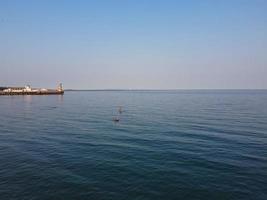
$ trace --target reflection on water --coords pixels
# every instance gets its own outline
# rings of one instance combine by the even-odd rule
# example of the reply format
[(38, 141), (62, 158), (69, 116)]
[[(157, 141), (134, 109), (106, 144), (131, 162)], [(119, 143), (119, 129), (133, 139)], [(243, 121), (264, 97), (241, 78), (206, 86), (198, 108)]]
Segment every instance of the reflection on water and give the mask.
[(32, 95), (23, 95), (23, 101), (30, 104), (31, 102), (32, 104)]
[(57, 95), (58, 99), (59, 102), (63, 103), (64, 97), (64, 95)]

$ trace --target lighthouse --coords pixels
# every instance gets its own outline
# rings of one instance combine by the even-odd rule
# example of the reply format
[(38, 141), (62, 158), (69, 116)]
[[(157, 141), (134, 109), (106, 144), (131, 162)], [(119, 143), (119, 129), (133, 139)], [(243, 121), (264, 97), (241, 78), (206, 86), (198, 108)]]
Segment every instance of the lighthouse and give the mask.
[(57, 91), (61, 91), (60, 92), (64, 91), (63, 88), (62, 83), (60, 83), (57, 89)]

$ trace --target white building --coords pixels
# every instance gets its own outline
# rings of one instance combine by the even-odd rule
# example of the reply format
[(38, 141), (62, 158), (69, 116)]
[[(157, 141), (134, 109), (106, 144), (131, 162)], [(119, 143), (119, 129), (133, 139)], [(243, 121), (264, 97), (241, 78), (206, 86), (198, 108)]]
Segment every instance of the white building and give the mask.
[(26, 85), (23, 91), (26, 92), (31, 92), (32, 90), (33, 89), (29, 86), (31, 85)]

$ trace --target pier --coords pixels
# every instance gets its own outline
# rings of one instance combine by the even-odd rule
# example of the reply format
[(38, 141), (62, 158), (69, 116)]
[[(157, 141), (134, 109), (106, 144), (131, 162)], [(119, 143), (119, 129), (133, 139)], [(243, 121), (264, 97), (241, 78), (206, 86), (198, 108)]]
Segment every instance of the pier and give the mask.
[(62, 95), (64, 94), (64, 90), (62, 86), (62, 84), (58, 84), (60, 85), (56, 88), (58, 89), (43, 89), (45, 88), (40, 89), (32, 88), (28, 85), (24, 87), (0, 87), (0, 95)]

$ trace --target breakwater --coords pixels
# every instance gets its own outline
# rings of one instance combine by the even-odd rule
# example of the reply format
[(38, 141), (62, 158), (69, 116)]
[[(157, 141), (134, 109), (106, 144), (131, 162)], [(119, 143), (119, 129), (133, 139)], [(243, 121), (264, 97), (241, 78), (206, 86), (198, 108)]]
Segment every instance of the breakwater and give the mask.
[(64, 93), (64, 91), (50, 90), (46, 91), (30, 91), (14, 92), (8, 92), (0, 91), (0, 95), (63, 95)]
[(64, 94), (64, 90), (62, 86), (62, 84), (58, 84), (60, 85), (56, 88), (58, 89), (54, 89), (36, 88), (32, 88), (28, 85), (24, 87), (0, 87), (0, 95), (60, 95)]

